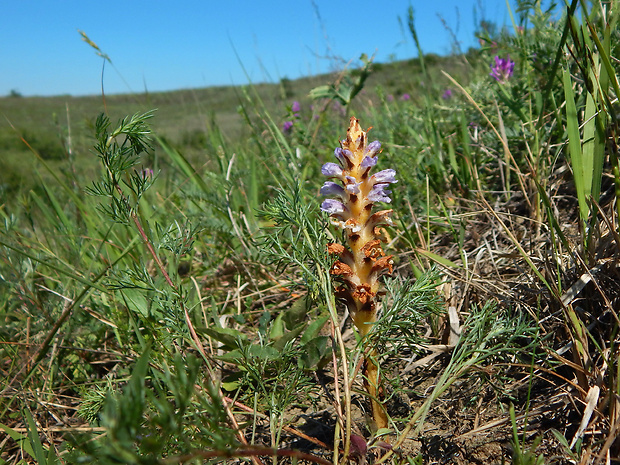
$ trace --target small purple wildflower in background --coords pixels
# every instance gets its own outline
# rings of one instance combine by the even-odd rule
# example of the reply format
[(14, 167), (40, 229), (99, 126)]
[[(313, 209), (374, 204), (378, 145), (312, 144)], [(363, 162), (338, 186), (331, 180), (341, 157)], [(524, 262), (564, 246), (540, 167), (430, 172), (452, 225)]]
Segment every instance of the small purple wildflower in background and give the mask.
[(287, 121), (283, 123), (283, 127), (282, 128), (283, 132), (287, 134), (291, 132), (292, 128), (294, 123), (291, 121)]
[(388, 94), (390, 95), (387, 95), (387, 100), (388, 102), (392, 102), (394, 100), (394, 96), (392, 94)]
[(296, 114), (300, 112), (300, 104), (298, 101), (294, 101), (292, 104), (291, 109), (295, 116), (299, 116)]
[(446, 100), (450, 99), (452, 96), (452, 92), (450, 88), (446, 89), (442, 96), (443, 99)]
[(341, 103), (336, 101), (332, 105), (332, 110), (338, 115), (342, 116), (342, 117), (346, 116), (346, 108)]
[(402, 95), (401, 98), (402, 101), (407, 101), (411, 99), (409, 98), (411, 98), (409, 94), (406, 93)]
[(497, 81), (502, 84), (508, 81), (508, 79), (512, 76), (515, 64), (515, 62), (510, 59), (509, 54), (506, 59), (499, 58), (499, 56), (495, 56), (495, 65), (491, 65), (491, 71), (490, 75)]

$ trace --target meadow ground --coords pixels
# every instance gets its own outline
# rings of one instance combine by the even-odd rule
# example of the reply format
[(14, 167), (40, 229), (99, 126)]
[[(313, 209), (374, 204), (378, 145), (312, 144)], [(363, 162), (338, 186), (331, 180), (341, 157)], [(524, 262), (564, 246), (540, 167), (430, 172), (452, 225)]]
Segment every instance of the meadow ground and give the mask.
[[(481, 49), (449, 57), (426, 56), (407, 62), (375, 64), (367, 57), (338, 73), (276, 84), (189, 90), (157, 94), (0, 99), (5, 122), (0, 126), (0, 229), (0, 463), (276, 463), (519, 464), (620, 463), (619, 234), (618, 93), (619, 13), (614, 2), (584, 6), (575, 1), (563, 12), (522, 3), (512, 31), (479, 30)], [(415, 23), (411, 10), (408, 25), (415, 41)]]

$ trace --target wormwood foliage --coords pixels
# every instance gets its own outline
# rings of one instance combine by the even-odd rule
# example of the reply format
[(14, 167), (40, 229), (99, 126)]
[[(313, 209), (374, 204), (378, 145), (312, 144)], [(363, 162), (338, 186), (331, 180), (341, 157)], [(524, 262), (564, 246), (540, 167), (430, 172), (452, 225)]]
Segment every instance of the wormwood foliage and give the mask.
[(130, 222), (130, 217), (135, 214), (140, 200), (146, 191), (152, 184), (154, 176), (150, 170), (131, 170), (139, 163), (141, 154), (152, 148), (150, 144), (150, 135), (151, 131), (147, 123), (153, 116), (152, 112), (137, 114), (129, 118), (122, 119), (117, 127), (112, 130), (110, 118), (104, 114), (100, 114), (95, 123), (95, 134), (97, 141), (94, 149), (103, 166), (102, 180), (93, 183), (92, 187), (86, 190), (91, 194), (106, 198), (110, 204), (100, 206), (102, 211), (114, 221), (126, 224)]
[(419, 351), (420, 345), (426, 342), (425, 338), (419, 333), (423, 323), (433, 316), (444, 314), (444, 303), (438, 293), (437, 288), (441, 281), (441, 272), (436, 268), (431, 268), (419, 278), (412, 282), (396, 277), (385, 279), (385, 292), (383, 307), (376, 322), (374, 323), (365, 343), (376, 348), (377, 352), (386, 356), (394, 356), (405, 353), (415, 353)]
[(106, 464), (117, 463), (138, 464), (155, 463), (163, 456), (185, 455), (197, 449), (225, 450), (236, 444), (233, 432), (224, 426), (226, 417), (216, 391), (208, 385), (200, 385), (200, 363), (198, 359), (177, 354), (171, 360), (171, 367), (160, 370), (148, 366), (151, 361), (151, 350), (147, 348), (134, 367), (131, 377), (122, 391), (108, 395), (99, 421), (108, 434), (99, 437), (75, 436), (73, 440), (81, 450), (73, 452), (73, 461)]
[(277, 269), (281, 271), (289, 267), (293, 266), (300, 271), (304, 284), (308, 289), (313, 299), (325, 298), (324, 292), (329, 269), (333, 261), (327, 253), (327, 245), (329, 241), (325, 222), (321, 220), (318, 214), (318, 206), (315, 201), (309, 201), (299, 184), (295, 184), (287, 189), (279, 189), (276, 194), (258, 213), (259, 217), (268, 222), (268, 227), (259, 240), (259, 246), (267, 263), (276, 265)]

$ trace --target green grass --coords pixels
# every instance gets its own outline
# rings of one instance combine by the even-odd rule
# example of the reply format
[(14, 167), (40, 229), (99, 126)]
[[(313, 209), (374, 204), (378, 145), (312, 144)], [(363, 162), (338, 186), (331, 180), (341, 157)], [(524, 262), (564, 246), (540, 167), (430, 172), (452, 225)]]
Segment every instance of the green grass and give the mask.
[[(0, 429), (0, 463), (233, 463), (341, 463), (366, 460), (376, 463), (595, 463), (593, 457), (618, 457), (620, 379), (617, 256), (620, 251), (618, 224), (617, 63), (620, 48), (615, 5), (587, 7), (575, 1), (564, 15), (525, 3), (513, 14), (522, 31), (479, 32), (482, 48), (462, 55), (374, 65), (367, 75), (357, 67), (334, 74), (268, 84), (124, 95), (0, 99), (0, 217)], [(322, 164), (330, 162), (353, 114), (383, 146), (376, 170), (395, 169), (398, 182), (391, 186), (394, 225), (379, 231), (386, 254), (394, 256), (393, 275), (384, 279), (383, 314), (365, 339), (351, 325), (333, 291), (339, 285), (326, 244), (341, 243), (342, 234), (321, 211)], [(375, 358), (383, 381), (378, 400), (388, 413), (389, 428), (374, 430), (362, 375), (365, 361)], [(495, 55), (515, 60), (514, 72), (501, 84), (488, 76)], [(416, 20), (410, 10), (408, 28), (415, 39)], [(300, 114), (292, 115), (293, 100), (301, 103)], [(295, 122), (285, 133), (284, 121)]]

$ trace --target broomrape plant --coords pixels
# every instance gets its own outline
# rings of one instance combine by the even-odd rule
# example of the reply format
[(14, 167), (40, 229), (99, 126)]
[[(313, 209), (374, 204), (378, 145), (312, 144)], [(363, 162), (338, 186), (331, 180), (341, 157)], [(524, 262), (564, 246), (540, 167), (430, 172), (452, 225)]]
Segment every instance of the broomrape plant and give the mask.
[[(343, 230), (347, 247), (334, 243), (328, 244), (328, 252), (338, 257), (330, 270), (340, 283), (335, 291), (337, 297), (344, 301), (355, 325), (363, 338), (368, 335), (377, 319), (378, 303), (377, 298), (380, 293), (379, 277), (383, 274), (392, 272), (392, 256), (386, 256), (381, 246), (381, 224), (391, 224), (390, 215), (392, 210), (373, 211), (376, 202), (391, 203), (389, 185), (396, 182), (394, 169), (386, 169), (371, 175), (382, 147), (379, 141), (368, 143), (367, 132), (362, 130), (357, 119), (352, 116), (346, 139), (341, 141), (334, 153), (338, 163), (329, 162), (323, 165), (322, 173), (330, 179), (321, 187), (321, 194), (333, 197), (322, 202), (321, 209), (329, 214), (333, 224)], [(375, 349), (370, 349), (366, 355), (364, 364), (365, 384), (371, 399), (373, 418), (378, 429), (387, 428), (387, 416), (379, 400), (379, 368)]]

